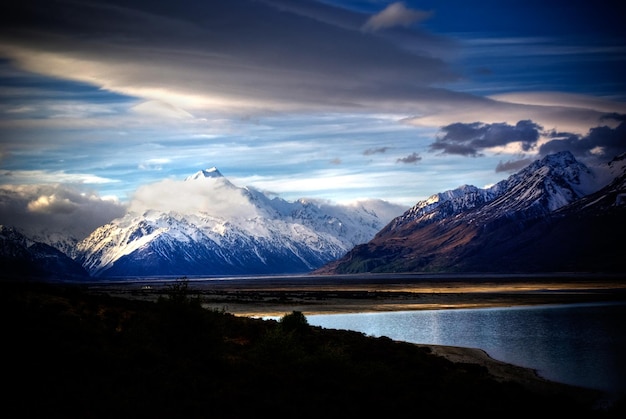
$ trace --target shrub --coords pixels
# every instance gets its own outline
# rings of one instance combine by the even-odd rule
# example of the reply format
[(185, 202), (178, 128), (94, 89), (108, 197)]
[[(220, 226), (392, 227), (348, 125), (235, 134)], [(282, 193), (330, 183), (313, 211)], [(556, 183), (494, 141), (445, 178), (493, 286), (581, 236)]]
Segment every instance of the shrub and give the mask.
[[(200, 305), (200, 301), (198, 295), (194, 298), (190, 297), (189, 284), (188, 278), (185, 277), (178, 279), (173, 283), (167, 286), (167, 301), (175, 305)], [(164, 298), (160, 298), (161, 302)]]
[(309, 326), (308, 321), (303, 313), (299, 311), (293, 311), (292, 313), (284, 315), (280, 320), (280, 324), (283, 331), (286, 332), (302, 333), (308, 330)]

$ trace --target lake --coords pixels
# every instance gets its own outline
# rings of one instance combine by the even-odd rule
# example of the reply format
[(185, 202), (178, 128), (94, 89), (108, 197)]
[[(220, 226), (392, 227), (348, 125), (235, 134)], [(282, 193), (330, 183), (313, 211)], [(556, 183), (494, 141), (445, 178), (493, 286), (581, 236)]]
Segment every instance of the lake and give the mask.
[(551, 305), (476, 309), (429, 310), (347, 314), (307, 315), (308, 324), (327, 328), (358, 331), (370, 336), (386, 336), (392, 339), (416, 343), (469, 347), (483, 349), (494, 359), (536, 370), (540, 376), (554, 381), (597, 389), (612, 393), (626, 392), (626, 303), (589, 303), (585, 304)]

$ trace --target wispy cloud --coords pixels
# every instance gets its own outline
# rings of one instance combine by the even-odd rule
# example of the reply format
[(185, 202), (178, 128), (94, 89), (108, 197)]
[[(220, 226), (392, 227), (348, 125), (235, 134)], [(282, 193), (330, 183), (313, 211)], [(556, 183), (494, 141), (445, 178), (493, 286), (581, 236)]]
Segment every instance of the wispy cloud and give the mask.
[[(318, 8), (301, 9), (297, 15), (269, 2), (233, 1), (179, 4), (168, 13), (153, 3), (129, 3), (124, 7), (114, 7), (102, 2), (78, 3), (52, 2), (57, 10), (53, 17), (44, 11), (50, 6), (17, 8), (21, 13), (3, 21), (5, 37), (0, 37), (0, 53), (29, 71), (93, 84), (114, 92), (168, 104), (192, 113), (199, 109), (208, 109), (252, 112), (265, 110), (351, 108), (381, 103), (380, 95), (403, 100), (427, 94), (421, 90), (430, 84), (453, 80), (455, 76), (443, 62), (435, 57), (409, 53), (389, 39), (361, 33), (357, 27), (350, 31), (335, 21), (319, 19)], [(415, 40), (427, 44), (434, 37), (415, 36)], [(38, 33), (35, 37), (23, 36), (26, 31)], [(334, 9), (339, 14), (350, 15), (346, 10)], [(414, 86), (407, 90), (407, 79)]]
[(154, 159), (149, 159), (141, 162), (138, 167), (143, 170), (162, 170), (163, 166), (169, 163), (171, 163), (171, 159), (167, 158), (152, 158)]
[[(296, 177), (286, 178), (280, 174), (233, 177), (233, 182), (238, 185), (246, 185), (271, 194), (276, 194), (288, 200), (293, 200), (301, 198), (324, 198), (334, 202), (347, 203), (374, 197), (397, 203), (408, 207), (414, 204), (417, 200), (426, 196), (418, 195), (417, 191), (423, 188), (431, 190), (426, 179), (417, 172), (408, 170), (390, 171), (369, 171), (365, 169), (347, 168), (343, 165), (331, 168), (308, 171)], [(414, 189), (401, 193), (387, 185), (397, 182), (398, 178), (409, 179)]]
[(531, 158), (517, 158), (519, 159), (514, 159), (503, 162), (501, 160), (498, 164), (495, 169), (496, 173), (506, 172), (513, 173), (518, 171), (522, 169), (531, 163), (535, 159)]
[(386, 152), (389, 148), (390, 147), (380, 147), (378, 148), (370, 148), (364, 151), (363, 154), (367, 156), (369, 155), (378, 154), (382, 154)]
[[(571, 146), (584, 156), (620, 150), (616, 134), (621, 121), (603, 119), (609, 113), (626, 114), (622, 74), (625, 60), (623, 42), (540, 34), (483, 33), (483, 24), (470, 8), (462, 26), (476, 32), (434, 32), (445, 9), (431, 13), (414, 9), (411, 3), (393, 3), (372, 13), (373, 3), (331, 1), (285, 0), (238, 0), (203, 2), (184, 0), (174, 2), (33, 0), (15, 3), (0, 16), (0, 149), (2, 184), (71, 183), (95, 186), (104, 195), (130, 196), (137, 186), (163, 179), (179, 179), (199, 169), (215, 165), (232, 179), (292, 198), (312, 195), (343, 200), (375, 196), (410, 203), (425, 195), (457, 186), (469, 178), (480, 186), (499, 180), (498, 170), (510, 170), (516, 163), (548, 151)], [(523, 136), (519, 121), (531, 121), (542, 128), (540, 138)], [(158, 187), (142, 191), (146, 203), (158, 198)], [(468, 129), (474, 135), (463, 139), (453, 127)]]
[[(115, 110), (136, 117), (161, 118), (160, 124), (169, 120), (214, 118), (216, 114), (242, 116), (302, 112), (392, 112), (406, 115), (414, 125), (437, 127), (456, 122), (515, 123), (522, 119), (531, 119), (545, 127), (583, 133), (596, 124), (606, 110), (593, 107), (570, 109), (547, 100), (522, 101), (510, 94), (490, 99), (455, 89), (462, 78), (445, 59), (453, 45), (466, 47), (475, 59), (482, 51), (494, 60), (510, 55), (512, 50), (527, 55), (529, 38), (536, 45), (555, 45), (556, 40), (544, 37), (478, 38), (470, 44), (424, 31), (385, 31), (384, 36), (376, 31), (363, 33), (359, 25), (367, 15), (323, 3), (273, 0), (250, 2), (243, 0), (201, 3), (188, 1), (161, 7), (158, 2), (126, 2), (123, 7), (100, 1), (76, 3), (36, 0), (28, 5), (16, 5), (12, 14), (1, 17), (0, 54), (29, 72), (83, 83), (135, 99), (135, 103)], [(412, 9), (399, 2), (390, 5), (368, 21), (372, 28), (403, 26), (429, 17), (431, 13)], [(59, 118), (58, 124), (94, 124), (98, 111), (67, 107), (55, 113), (51, 108), (38, 113)], [(32, 104), (16, 103), (12, 111), (25, 110)], [(32, 118), (33, 112), (25, 112), (36, 126), (44, 124)], [(617, 47), (609, 53), (624, 57), (624, 53)], [(491, 68), (489, 80), (501, 80)], [(507, 78), (508, 92), (515, 85)], [(491, 61), (477, 63), (489, 68)], [(55, 8), (53, 15), (45, 11)], [(13, 119), (5, 124), (17, 124)]]
[[(512, 125), (523, 119), (531, 120), (547, 129), (557, 129), (584, 134), (592, 127), (600, 125), (606, 112), (606, 102), (595, 108), (593, 98), (589, 97), (588, 107), (561, 105), (554, 105), (538, 103), (528, 103), (508, 102), (508, 95), (500, 99), (496, 100), (486, 97), (481, 99), (471, 98), (461, 99), (460, 97), (448, 102), (442, 101), (436, 101), (419, 116), (406, 118), (405, 123), (416, 126), (431, 127), (435, 126), (440, 127), (449, 125), (457, 122), (467, 124), (478, 121), (488, 124), (504, 123)], [(614, 109), (622, 108), (624, 103), (616, 102)], [(550, 95), (546, 94), (542, 97), (549, 100)]]
[(363, 26), (363, 29), (367, 31), (374, 31), (399, 26), (407, 26), (427, 19), (431, 17), (433, 13), (428, 11), (407, 8), (403, 2), (396, 2), (389, 5), (384, 9), (378, 13), (370, 17)]
[(0, 170), (0, 176), (5, 184), (31, 184), (34, 180), (38, 183), (43, 183), (56, 184), (60, 183), (71, 184), (88, 184), (93, 185), (119, 182), (119, 180), (97, 176), (89, 173), (70, 173), (63, 171), (22, 170)]
[(545, 108), (554, 108), (577, 109), (586, 110), (604, 113), (615, 112), (626, 114), (626, 103), (618, 101), (612, 100), (608, 98), (565, 92), (550, 91), (532, 92), (527, 91), (523, 92), (506, 93), (490, 95), (490, 98), (503, 103), (510, 103), (524, 105), (539, 106)]

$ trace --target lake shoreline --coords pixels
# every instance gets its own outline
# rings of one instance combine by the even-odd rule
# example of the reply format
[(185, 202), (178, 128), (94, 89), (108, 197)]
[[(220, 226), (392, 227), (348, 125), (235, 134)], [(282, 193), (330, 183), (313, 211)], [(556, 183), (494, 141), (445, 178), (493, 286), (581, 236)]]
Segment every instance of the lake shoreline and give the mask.
[(446, 359), (456, 364), (474, 364), (486, 368), (490, 375), (503, 384), (509, 382), (515, 383), (532, 392), (542, 394), (547, 397), (566, 394), (590, 404), (595, 404), (597, 409), (601, 410), (609, 408), (625, 395), (614, 394), (595, 389), (567, 384), (543, 378), (535, 369), (519, 366), (494, 359), (484, 350), (477, 348), (429, 344), (413, 344), (419, 347), (428, 348), (432, 354)]
[[(192, 298), (199, 298), (204, 308), (232, 314), (236, 317), (266, 317), (272, 315), (281, 316), (294, 311), (300, 311), (305, 314), (355, 313), (373, 311), (398, 311), (402, 310), (499, 307), (521, 305), (585, 303), (617, 301), (626, 301), (626, 282), (618, 280), (600, 281), (577, 280), (573, 281), (523, 281), (519, 279), (499, 282), (492, 279), (470, 283), (459, 281), (423, 281), (390, 279), (382, 281), (344, 281), (286, 280), (282, 278), (256, 282), (248, 280), (224, 281), (189, 281), (187, 291)], [(456, 364), (473, 364), (486, 368), (498, 381), (517, 383), (534, 393), (542, 394), (548, 397), (552, 395), (569, 395), (574, 399), (596, 404), (601, 409), (610, 408), (615, 396), (596, 390), (573, 386), (552, 381), (540, 377), (535, 370), (499, 361), (490, 357), (485, 351), (475, 348), (426, 344), (414, 344), (427, 349), (433, 354)], [(140, 282), (78, 284), (79, 289), (90, 294), (134, 300), (155, 301), (168, 296), (173, 282), (146, 281)], [(72, 288), (77, 284), (60, 284)]]
[[(257, 317), (277, 317), (297, 310), (306, 315), (445, 309), (462, 309), (554, 304), (567, 304), (614, 301), (626, 301), (626, 279), (620, 276), (601, 277), (582, 275), (557, 276), (551, 275), (524, 276), (510, 275), (453, 276), (449, 275), (367, 275), (363, 276), (307, 276), (189, 279), (185, 278), (189, 293), (196, 295), (206, 309), (225, 311), (238, 316)], [(166, 281), (145, 280), (140, 281), (94, 283), (86, 285), (90, 292), (105, 293), (114, 296), (137, 299), (155, 300), (167, 293), (174, 280)]]
[[(528, 278), (513, 276), (501, 281), (496, 275), (467, 282), (467, 278), (386, 276), (361, 280), (353, 276), (347, 280), (340, 278), (278, 278), (219, 280), (189, 280), (189, 292), (199, 298), (206, 309), (226, 312), (236, 316), (260, 318), (279, 318), (294, 311), (299, 311), (305, 315), (365, 313), (422, 310), (455, 309), (470, 309), (523, 306), (626, 302), (626, 281), (619, 278), (558, 277), (546, 276)], [(544, 379), (533, 369), (510, 364), (494, 359), (486, 352), (478, 348), (423, 344), (415, 345), (430, 348), (432, 353), (455, 363), (476, 364), (485, 367), (498, 380), (515, 382), (527, 388), (547, 395), (569, 393), (588, 400), (597, 400), (600, 405), (611, 405), (615, 396), (597, 390), (569, 385)], [(153, 300), (163, 296), (169, 284), (158, 282), (146, 282), (121, 286), (113, 284), (92, 287), (91, 292), (104, 292), (113, 296)]]

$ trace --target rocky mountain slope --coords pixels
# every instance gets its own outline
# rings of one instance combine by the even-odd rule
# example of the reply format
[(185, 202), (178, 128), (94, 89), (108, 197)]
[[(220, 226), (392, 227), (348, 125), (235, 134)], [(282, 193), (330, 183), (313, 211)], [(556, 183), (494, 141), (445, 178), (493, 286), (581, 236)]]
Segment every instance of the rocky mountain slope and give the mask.
[(83, 279), (88, 277), (88, 273), (81, 266), (59, 250), (49, 245), (29, 239), (14, 228), (0, 225), (0, 266), (2, 266), (2, 277), (15, 279), (30, 278), (66, 278)]
[[(403, 211), (401, 207), (377, 200), (363, 201), (356, 205), (336, 205), (320, 201), (302, 199), (294, 202), (289, 202), (279, 198), (271, 198), (256, 189), (236, 187), (215, 168), (198, 172), (184, 181), (211, 192), (206, 210), (187, 213), (172, 211), (148, 210), (141, 213), (132, 212), (99, 228), (77, 245), (73, 256), (95, 277), (125, 276), (208, 275), (276, 274), (308, 272), (342, 256), (355, 245), (369, 240), (392, 218)], [(220, 210), (211, 211), (212, 200), (220, 203)], [(229, 202), (237, 203), (226, 207)]]
[(609, 163), (603, 172), (610, 173), (613, 180), (608, 186), (602, 176), (593, 172), (567, 152), (561, 152), (536, 161), (519, 172), (489, 188), (483, 189), (465, 185), (457, 189), (434, 195), (416, 205), (389, 223), (370, 242), (357, 246), (345, 256), (315, 271), (319, 274), (371, 272), (530, 272), (553, 271), (624, 271), (621, 261), (626, 249), (623, 241), (626, 210), (624, 179), (624, 155)]

